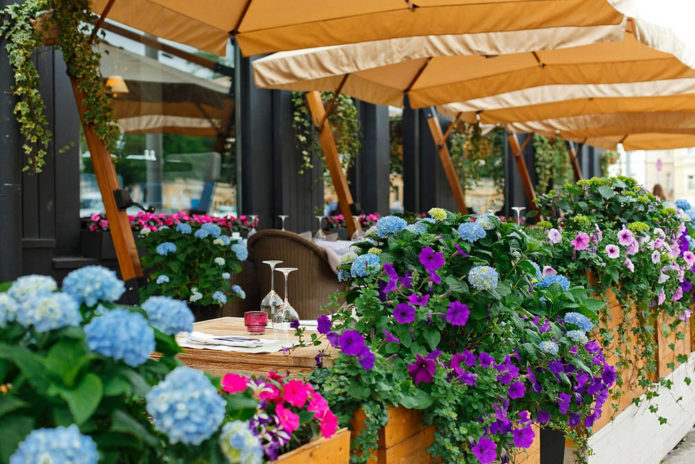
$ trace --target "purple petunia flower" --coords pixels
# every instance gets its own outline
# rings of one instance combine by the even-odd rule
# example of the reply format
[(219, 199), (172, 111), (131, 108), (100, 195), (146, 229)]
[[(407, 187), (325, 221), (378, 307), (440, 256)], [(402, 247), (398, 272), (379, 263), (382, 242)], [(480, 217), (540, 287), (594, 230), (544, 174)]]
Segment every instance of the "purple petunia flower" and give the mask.
[(559, 410), (561, 414), (566, 414), (569, 408), (571, 400), (571, 396), (568, 394), (563, 392), (558, 395), (558, 402)]
[(429, 276), (430, 280), (432, 280), (434, 284), (439, 285), (440, 285), (442, 281), (440, 276), (437, 274), (433, 272), (430, 272)]
[(424, 357), (420, 354), (417, 354), (415, 363), (408, 364), (408, 368), (409, 374), (416, 384), (423, 383), (432, 383), (436, 369), (436, 364), (434, 359), (429, 359), (429, 357)]
[(326, 337), (330, 343), (334, 348), (339, 348), (340, 346), (339, 337), (341, 336), (337, 333), (332, 331), (326, 334)]
[(358, 356), (358, 362), (364, 369), (368, 371), (372, 369), (374, 365), (375, 361), (375, 356), (370, 350), (367, 346), (364, 346)]
[(550, 419), (551, 417), (549, 412), (542, 410), (538, 410), (536, 415), (537, 421), (540, 425), (546, 424)]
[(683, 292), (688, 292), (692, 290), (692, 284), (686, 279), (680, 284)]
[(611, 365), (606, 365), (603, 370), (602, 377), (603, 383), (608, 387), (612, 386), (616, 380), (616, 368)]
[(382, 329), (382, 333), (386, 336), (385, 343), (394, 342), (398, 344), (400, 343), (400, 339), (396, 337), (387, 330), (386, 329)]
[(330, 331), (332, 327), (332, 323), (330, 319), (327, 315), (321, 315), (317, 320), (317, 331), (321, 334), (326, 334)]
[(457, 301), (452, 301), (447, 310), (446, 318), (448, 322), (452, 325), (457, 326), (465, 326), (469, 318), (470, 312), (466, 304), (463, 304)]
[(622, 229), (617, 235), (619, 240), (619, 243), (624, 246), (626, 246), (630, 245), (633, 240), (634, 242), (634, 236), (631, 231), (626, 229)]
[(533, 443), (534, 437), (535, 439), (535, 434), (531, 426), (527, 426), (525, 427), (512, 430), (513, 437), (513, 441), (516, 447), (523, 448), (529, 448)]
[(428, 272), (432, 273), (444, 266), (445, 262), (444, 254), (441, 252), (435, 252), (432, 247), (426, 247), (421, 249), (421, 251), (419, 254), (419, 261)]
[(478, 357), (479, 361), (481, 367), (492, 367), (494, 364), (494, 358), (487, 353), (485, 352), (481, 352)]
[(290, 327), (295, 330), (299, 328), (300, 325), (299, 320), (295, 320), (290, 322)]
[(521, 398), (524, 396), (526, 388), (522, 382), (515, 382), (510, 385), (507, 391), (508, 395), (510, 399), (516, 399)]
[(497, 445), (490, 439), (485, 437), (481, 437), (471, 448), (472, 453), (473, 453), (481, 464), (491, 464), (496, 460), (497, 456)]
[(454, 243), (454, 247), (457, 249), (457, 253), (461, 255), (461, 256), (465, 258), (470, 256), (465, 252), (464, 252), (458, 243)]
[(620, 249), (615, 245), (608, 245), (605, 247), (605, 251), (607, 255), (610, 259), (614, 259), (619, 257), (620, 255)]
[(418, 306), (426, 306), (428, 302), (428, 300), (430, 296), (429, 294), (421, 295), (415, 294), (411, 294), (408, 299), (408, 300), (411, 305)]
[(393, 278), (398, 278), (398, 274), (395, 269), (392, 263), (386, 263), (382, 266), (384, 271), (390, 278), (395, 279)]
[(579, 232), (573, 241), (569, 242), (574, 246), (574, 251), (579, 251), (587, 249), (589, 244), (590, 240), (589, 236), (583, 232)]
[(581, 423), (581, 417), (579, 414), (575, 413), (569, 413), (569, 418), (567, 422), (571, 427), (575, 427)]
[(461, 370), (458, 374), (458, 379), (463, 383), (470, 386), (475, 386), (477, 379), (477, 375), (472, 373), (470, 373), (464, 370)]
[(399, 283), (405, 288), (412, 288), (412, 282), (411, 273), (410, 271), (406, 271), (404, 275), (404, 276), (397, 278), (399, 279)]
[(339, 341), (342, 352), (347, 355), (359, 355), (362, 351), (365, 346), (365, 342), (363, 337), (358, 331), (354, 330), (348, 330), (341, 335)]
[(328, 356), (326, 353), (318, 353), (315, 357), (315, 363), (317, 368), (321, 368), (323, 367), (323, 363), (322, 358)]
[(397, 322), (401, 324), (412, 323), (415, 319), (415, 309), (411, 306), (406, 303), (399, 303), (393, 311), (393, 315)]

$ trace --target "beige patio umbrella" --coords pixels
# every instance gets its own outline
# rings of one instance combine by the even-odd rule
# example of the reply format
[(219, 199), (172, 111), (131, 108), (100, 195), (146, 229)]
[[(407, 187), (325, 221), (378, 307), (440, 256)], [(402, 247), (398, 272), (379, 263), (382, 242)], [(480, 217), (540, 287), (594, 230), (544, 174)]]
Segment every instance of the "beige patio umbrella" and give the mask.
[[(589, 34), (601, 34), (600, 29), (622, 22), (622, 13), (628, 14), (636, 0), (361, 0), (337, 1), (311, 0), (91, 0), (91, 10), (100, 15), (108, 8), (109, 18), (153, 35), (185, 44), (220, 55), (224, 54), (230, 36), (235, 37), (246, 56), (277, 51), (433, 34), (480, 34), (534, 30), (537, 35), (555, 36), (555, 41), (571, 43), (581, 39), (583, 28), (596, 29)], [(508, 40), (515, 41), (531, 35), (527, 33), (514, 38), (514, 34), (507, 34)], [(498, 42), (498, 37), (488, 36), (488, 42)]]

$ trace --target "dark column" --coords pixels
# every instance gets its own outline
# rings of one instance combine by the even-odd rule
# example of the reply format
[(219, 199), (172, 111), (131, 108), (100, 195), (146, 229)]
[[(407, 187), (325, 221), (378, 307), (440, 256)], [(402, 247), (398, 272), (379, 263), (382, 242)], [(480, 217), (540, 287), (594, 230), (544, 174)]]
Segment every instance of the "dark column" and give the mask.
[(378, 212), (383, 215), (389, 213), (389, 124), (388, 107), (357, 101), (362, 131), (362, 147), (356, 159), (356, 166), (352, 189), (356, 194), (355, 201), (360, 204), (364, 213)]
[(420, 147), (420, 138), (419, 110), (413, 110), (407, 105), (407, 97), (405, 100), (406, 104), (403, 111), (402, 122), (403, 154), (403, 183), (404, 185), (403, 198), (404, 211), (421, 212), (419, 197), (420, 188), (419, 181)]
[[(0, 223), (0, 282), (12, 280), (21, 275), (22, 249), (21, 243), (22, 225), (21, 216), (22, 212), (21, 193), (21, 171), (23, 156), (21, 150), (21, 143), (18, 128), (13, 112), (15, 101), (9, 90), (13, 82), (13, 74), (9, 64), (4, 41), (0, 41), (0, 96), (0, 167)], [(12, 0), (0, 0), (0, 9), (16, 1)]]
[[(519, 206), (528, 208), (522, 214), (528, 213), (529, 203), (515, 162), (507, 141), (505, 136), (505, 215), (510, 217), (515, 214), (511, 209), (511, 207)], [(533, 140), (530, 140), (524, 149), (523, 154), (533, 186), (538, 183), (535, 167), (535, 151), (533, 145)], [(516, 134), (519, 140), (519, 144), (523, 146), (527, 139), (533, 137), (533, 134)]]
[[(419, 111), (420, 151), (419, 175), (420, 193), (420, 210), (415, 212), (425, 212), (434, 207), (440, 207), (453, 211), (457, 211), (457, 207), (450, 188), (433, 138), (426, 118), (424, 112)], [(449, 126), (449, 118), (439, 115), (438, 119), (444, 133)]]

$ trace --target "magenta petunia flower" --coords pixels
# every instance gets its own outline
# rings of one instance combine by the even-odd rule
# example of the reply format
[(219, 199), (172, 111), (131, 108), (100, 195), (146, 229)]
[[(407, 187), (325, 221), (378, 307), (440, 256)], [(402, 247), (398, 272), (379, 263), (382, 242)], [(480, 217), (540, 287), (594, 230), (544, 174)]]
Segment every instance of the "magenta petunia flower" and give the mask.
[(634, 236), (632, 232), (630, 230), (626, 229), (622, 229), (617, 235), (618, 235), (619, 244), (624, 246), (628, 246), (633, 240), (634, 242)]
[(415, 309), (411, 306), (406, 303), (399, 303), (394, 310), (393, 315), (397, 322), (401, 324), (412, 323), (415, 319)]
[(457, 326), (465, 326), (469, 318), (470, 312), (466, 304), (463, 304), (457, 301), (452, 301), (447, 310), (446, 318), (448, 322), (452, 325)]
[(619, 257), (620, 253), (620, 249), (615, 245), (608, 245), (605, 247), (605, 251), (607, 255), (610, 259), (614, 259)]
[(581, 251), (587, 249), (590, 242), (589, 236), (585, 232), (581, 232), (577, 234), (574, 240), (571, 241), (571, 243), (574, 247), (575, 251)]
[(445, 260), (443, 253), (439, 252), (435, 252), (432, 247), (426, 247), (421, 249), (421, 251), (419, 254), (419, 258), (420, 262), (427, 271), (431, 273), (434, 272), (444, 266)]
[(426, 306), (428, 302), (428, 300), (430, 296), (429, 294), (421, 295), (415, 294), (411, 294), (408, 299), (408, 300), (411, 305), (418, 306)]
[(656, 264), (660, 262), (661, 256), (659, 252), (655, 250), (652, 254), (651, 259), (654, 264)]
[(695, 254), (694, 254), (690, 251), (686, 251), (683, 253), (683, 257), (689, 267), (692, 267), (695, 263)]
[(429, 359), (429, 357), (423, 357), (421, 354), (417, 354), (415, 363), (408, 364), (408, 368), (409, 374), (416, 384), (423, 383), (430, 383), (433, 381), (436, 370), (436, 364), (434, 359)]
[(632, 261), (628, 258), (627, 257), (624, 263), (627, 268), (632, 272), (634, 272), (634, 265)]
[(476, 359), (475, 355), (468, 350), (465, 350), (461, 353), (457, 353), (452, 356), (450, 360), (449, 367), (453, 370), (457, 372), (461, 372), (463, 370), (462, 363), (469, 367), (474, 367), (476, 364)]
[(495, 362), (493, 357), (487, 353), (485, 352), (481, 352), (478, 357), (481, 367), (494, 367)]
[(481, 464), (491, 464), (496, 460), (497, 456), (497, 445), (490, 439), (485, 437), (481, 437), (471, 448), (472, 453), (473, 453)]
[(639, 250), (639, 244), (637, 240), (633, 240), (626, 248), (625, 253), (630, 256), (637, 254)]

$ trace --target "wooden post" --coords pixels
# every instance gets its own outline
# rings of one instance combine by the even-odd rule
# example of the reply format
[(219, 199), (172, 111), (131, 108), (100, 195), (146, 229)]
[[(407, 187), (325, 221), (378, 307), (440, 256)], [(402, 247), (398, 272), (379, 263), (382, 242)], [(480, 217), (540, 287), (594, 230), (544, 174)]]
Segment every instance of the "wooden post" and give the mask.
[(445, 138), (441, 130), (434, 107), (425, 108), (425, 115), (440, 159), (451, 190), (460, 213), (463, 214), (468, 214), (468, 211), (465, 200), (465, 196), (449, 153)]
[(574, 175), (576, 182), (583, 179), (582, 171), (578, 161), (578, 155), (575, 149), (573, 144), (571, 142), (567, 142), (568, 155), (570, 164), (573, 170)]
[(113, 192), (120, 188), (114, 166), (110, 155), (101, 139), (97, 136), (92, 127), (85, 123), (83, 103), (84, 97), (78, 89), (78, 84), (75, 78), (71, 77), (72, 86), (87, 144), (90, 152), (94, 170), (103, 201), (116, 254), (122, 278), (126, 284), (126, 291), (131, 294), (127, 297), (128, 303), (137, 302), (137, 281), (143, 274), (133, 235), (126, 212), (118, 210)]
[(538, 211), (538, 208), (535, 202), (535, 192), (528, 170), (525, 160), (523, 156), (523, 151), (518, 141), (516, 134), (512, 132), (508, 132), (508, 137), (510, 148), (514, 157), (530, 207), (530, 209)]
[(319, 139), (326, 162), (327, 167), (331, 176), (338, 199), (340, 210), (343, 215), (349, 236), (352, 236), (356, 230), (361, 230), (361, 225), (353, 219), (352, 211), (353, 199), (347, 183), (346, 177), (341, 166), (337, 149), (333, 135), (327, 120), (324, 120), (326, 113), (319, 91), (311, 91), (306, 94), (307, 103), (311, 112), (314, 124), (317, 127)]

